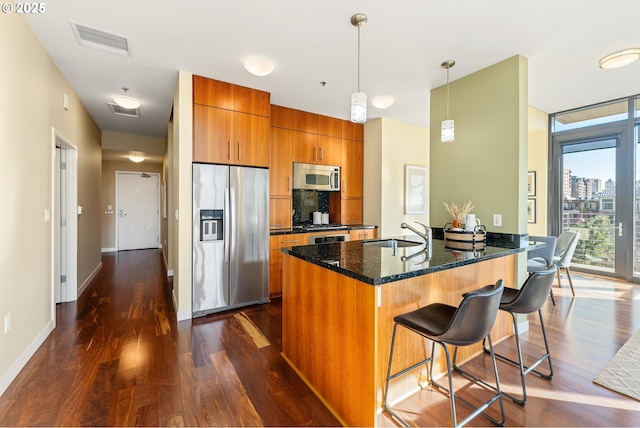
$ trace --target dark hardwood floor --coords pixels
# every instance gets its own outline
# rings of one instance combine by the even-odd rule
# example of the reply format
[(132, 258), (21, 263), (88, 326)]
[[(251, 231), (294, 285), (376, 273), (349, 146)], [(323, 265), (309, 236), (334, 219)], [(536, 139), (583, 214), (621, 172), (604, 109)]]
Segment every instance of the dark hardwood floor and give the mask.
[[(276, 300), (267, 304), (176, 323), (160, 254), (156, 249), (103, 254), (103, 271), (77, 302), (58, 305), (56, 328), (0, 399), (0, 426), (336, 426), (338, 422), (281, 357), (281, 302)], [(524, 408), (505, 399), (508, 426), (640, 426), (640, 402), (593, 384), (592, 380), (640, 325), (640, 290), (628, 283), (574, 274), (577, 296), (573, 299), (567, 284), (562, 289), (554, 288), (557, 306), (546, 304), (543, 312), (551, 347), (555, 376), (550, 382), (533, 375), (527, 375), (529, 399)], [(396, 405), (413, 424), (427, 426), (451, 424), (447, 398), (429, 387)], [(540, 336), (536, 317), (530, 316), (531, 330), (522, 336), (526, 358), (539, 351)], [(499, 362), (501, 384), (506, 391), (519, 392), (517, 370)], [(481, 395), (483, 390), (456, 378), (456, 384), (472, 397)], [(481, 372), (487, 367), (488, 359), (481, 355), (467, 364)], [(512, 353), (515, 348), (511, 339), (496, 346), (500, 353)], [(384, 412), (377, 420), (381, 426), (398, 426)], [(470, 425), (490, 425), (485, 418), (476, 418)]]

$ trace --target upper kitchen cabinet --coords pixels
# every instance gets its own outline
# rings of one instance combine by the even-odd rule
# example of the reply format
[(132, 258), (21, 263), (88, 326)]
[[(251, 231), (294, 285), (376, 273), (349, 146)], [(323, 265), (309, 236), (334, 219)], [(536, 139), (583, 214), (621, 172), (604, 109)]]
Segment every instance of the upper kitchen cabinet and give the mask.
[(342, 121), (342, 138), (351, 140), (360, 141), (364, 141), (364, 126), (361, 124), (355, 123), (348, 121)]
[(320, 115), (318, 118), (318, 124), (319, 132), (317, 133), (324, 135), (332, 137), (342, 138), (342, 120), (335, 118)]
[(269, 161), (269, 118), (195, 104), (194, 109), (194, 131), (193, 160), (199, 162), (216, 163), (251, 166), (268, 167)]
[(195, 104), (200, 104), (218, 108), (257, 115), (261, 116), (270, 117), (270, 94), (266, 92), (198, 76), (193, 76), (193, 99)]
[(359, 141), (342, 139), (342, 156), (341, 163), (342, 167), (341, 174), (341, 194), (342, 198), (363, 198), (363, 142)]
[(341, 158), (342, 142), (340, 138), (332, 137), (304, 132), (293, 131), (293, 161), (303, 163), (329, 165), (336, 166), (340, 166)]
[(270, 187), (270, 197), (278, 197), (291, 198), (293, 179), (292, 175), (293, 151), (292, 147), (294, 130), (281, 128), (271, 127), (270, 134), (269, 151)]
[(194, 104), (193, 118), (194, 122), (193, 161), (201, 162), (268, 167), (269, 159), (270, 97), (268, 93), (197, 76), (194, 76), (193, 94)]
[(283, 128), (291, 130), (295, 128), (293, 128), (293, 118), (295, 110), (288, 108), (275, 105), (271, 105), (271, 127)]
[(311, 113), (303, 111), (297, 110), (293, 110), (293, 120), (292, 129), (308, 133), (317, 134), (319, 124), (318, 115)]

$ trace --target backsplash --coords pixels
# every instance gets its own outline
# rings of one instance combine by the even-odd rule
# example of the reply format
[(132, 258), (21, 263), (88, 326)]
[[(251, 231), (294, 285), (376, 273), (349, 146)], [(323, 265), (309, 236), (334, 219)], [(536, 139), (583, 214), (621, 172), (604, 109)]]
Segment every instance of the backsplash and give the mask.
[(292, 199), (292, 206), (295, 211), (293, 217), (293, 224), (298, 225), (312, 222), (312, 213), (315, 211), (319, 211), (325, 213), (329, 213), (329, 192), (310, 190), (293, 190)]

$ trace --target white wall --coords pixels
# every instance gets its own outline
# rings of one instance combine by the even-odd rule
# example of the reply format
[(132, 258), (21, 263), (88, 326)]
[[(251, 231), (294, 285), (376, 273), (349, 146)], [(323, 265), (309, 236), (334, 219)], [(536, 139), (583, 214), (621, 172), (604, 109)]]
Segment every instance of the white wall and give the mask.
[[(383, 118), (369, 121), (365, 124), (364, 143), (364, 223), (379, 225), (378, 237), (387, 237), (412, 234), (414, 233), (399, 227), (404, 222), (411, 224), (416, 221), (429, 225), (429, 206), (426, 214), (416, 215), (406, 215), (404, 210), (405, 172), (405, 165), (421, 166), (429, 168), (430, 161), (429, 146), (429, 132), (428, 128), (422, 128)], [(427, 190), (427, 200), (429, 200), (430, 188), (433, 184), (429, 182)]]
[[(100, 197), (101, 163), (100, 131), (21, 15), (2, 15), (0, 29), (0, 87), (0, 157), (3, 163), (0, 173), (2, 208), (0, 212), (0, 270), (2, 277), (0, 284), (0, 393), (3, 392), (55, 325), (52, 297), (53, 221), (45, 222), (44, 210), (53, 210), (52, 160), (53, 156), (52, 127), (56, 129), (78, 148), (78, 204), (83, 206), (83, 214), (78, 217), (78, 288), (89, 281), (101, 266), (101, 234)], [(11, 314), (11, 330), (4, 335), (4, 316)], [(63, 109), (63, 93), (69, 96), (69, 111)]]

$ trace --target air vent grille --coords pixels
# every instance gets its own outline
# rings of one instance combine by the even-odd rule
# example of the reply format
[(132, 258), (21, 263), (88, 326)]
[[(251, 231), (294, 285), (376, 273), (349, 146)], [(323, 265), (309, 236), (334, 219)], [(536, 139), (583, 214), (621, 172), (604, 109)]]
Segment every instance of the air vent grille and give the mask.
[(69, 21), (73, 30), (77, 40), (80, 45), (108, 52), (124, 56), (131, 56), (131, 51), (130, 40), (128, 37), (94, 28), (73, 21)]
[(110, 108), (112, 112), (113, 113), (117, 115), (130, 117), (139, 118), (140, 116), (140, 112), (139, 108), (133, 109), (127, 109), (120, 106), (114, 103), (107, 102), (107, 104)]

